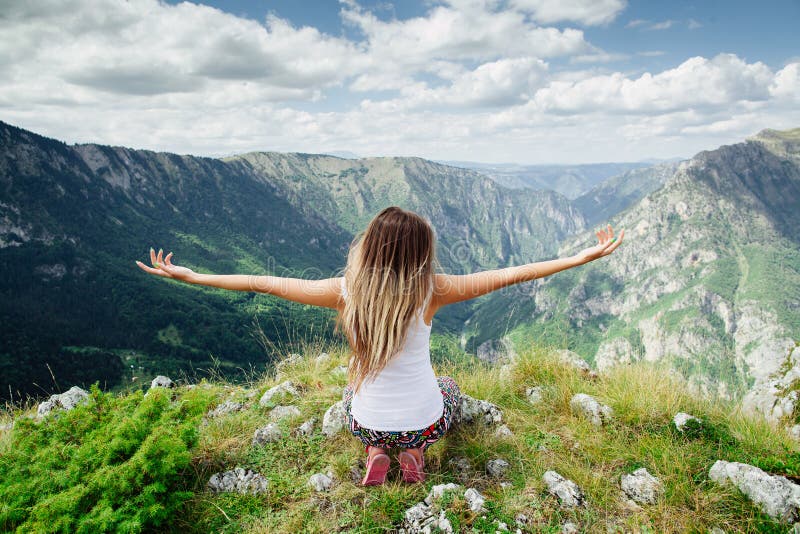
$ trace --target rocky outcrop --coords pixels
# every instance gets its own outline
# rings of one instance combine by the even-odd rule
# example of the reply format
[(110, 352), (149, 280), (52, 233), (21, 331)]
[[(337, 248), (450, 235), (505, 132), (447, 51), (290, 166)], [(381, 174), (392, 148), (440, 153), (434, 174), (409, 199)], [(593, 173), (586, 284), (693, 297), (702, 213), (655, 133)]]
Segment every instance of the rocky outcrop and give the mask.
[(240, 411), (244, 408), (244, 404), (239, 402), (227, 401), (220, 404), (215, 408), (209, 411), (206, 415), (207, 419), (212, 419), (217, 418), (231, 414)]
[(659, 479), (651, 475), (646, 468), (640, 468), (629, 474), (622, 475), (620, 482), (621, 488), (626, 495), (636, 503), (649, 504), (655, 504), (664, 491), (663, 485)]
[(299, 392), (292, 381), (287, 380), (267, 390), (262, 396), (259, 401), (260, 406), (265, 407), (271, 403), (273, 398), (280, 395), (291, 396), (295, 397), (299, 396)]
[(208, 484), (209, 490), (215, 493), (232, 493), (251, 494), (255, 495), (264, 493), (268, 491), (269, 482), (264, 476), (251, 470), (246, 470), (242, 468), (235, 468), (235, 469), (215, 474), (210, 477)]
[(279, 441), (283, 438), (283, 433), (276, 423), (270, 423), (264, 427), (260, 428), (255, 431), (252, 443), (254, 446), (258, 446)]
[(487, 462), (486, 467), (486, 471), (489, 476), (497, 478), (501, 478), (505, 475), (511, 465), (505, 460), (500, 458), (496, 458), (491, 460)]
[(159, 387), (166, 388), (172, 388), (176, 387), (175, 383), (168, 377), (163, 375), (158, 375), (152, 380), (150, 388), (155, 388)]
[(346, 415), (344, 409), (344, 401), (338, 401), (328, 408), (323, 417), (322, 432), (325, 436), (330, 438), (345, 428), (346, 424)]
[(274, 421), (278, 421), (282, 419), (288, 418), (299, 417), (301, 413), (298, 407), (293, 405), (278, 405), (270, 411), (270, 419)]
[(459, 423), (470, 423), (474, 421), (480, 422), (489, 425), (502, 423), (502, 412), (496, 405), (485, 400), (479, 400), (462, 393), (460, 403), (454, 415), (454, 422)]
[(613, 416), (613, 410), (608, 406), (600, 403), (589, 394), (578, 393), (571, 398), (570, 407), (573, 413), (583, 417), (591, 422), (594, 426), (600, 426), (612, 420)]
[(788, 523), (800, 522), (800, 486), (791, 482), (783, 476), (773, 476), (754, 466), (742, 463), (717, 460), (709, 471), (709, 479), (721, 484), (731, 483), (754, 502), (760, 505), (766, 514), (776, 520)]
[(673, 423), (678, 431), (683, 432), (687, 424), (692, 421), (699, 425), (702, 424), (701, 420), (689, 414), (682, 412), (678, 412), (673, 419)]
[(303, 436), (307, 437), (312, 435), (314, 430), (314, 426), (316, 425), (317, 419), (315, 418), (311, 418), (303, 423), (297, 428), (296, 433), (299, 436)]
[(309, 485), (317, 492), (323, 492), (327, 491), (332, 487), (333, 483), (333, 476), (330, 471), (324, 474), (320, 473), (313, 474), (309, 479)]
[(544, 473), (543, 480), (547, 487), (547, 491), (558, 498), (562, 506), (566, 508), (573, 508), (580, 507), (585, 505), (585, 498), (583, 492), (575, 482), (565, 478), (555, 471), (549, 470)]
[(71, 410), (80, 404), (89, 400), (89, 393), (78, 386), (74, 386), (64, 393), (51, 395), (49, 399), (39, 404), (37, 408), (37, 417), (43, 417), (49, 415), (55, 410), (60, 409), (67, 410)]

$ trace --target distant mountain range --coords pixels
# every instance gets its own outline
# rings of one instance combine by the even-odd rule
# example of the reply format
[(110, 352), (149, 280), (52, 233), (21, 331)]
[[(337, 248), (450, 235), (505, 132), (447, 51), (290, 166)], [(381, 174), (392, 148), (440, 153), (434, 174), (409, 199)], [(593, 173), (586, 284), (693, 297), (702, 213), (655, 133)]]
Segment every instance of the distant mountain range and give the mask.
[(148, 277), (133, 264), (153, 246), (173, 250), (177, 261), (201, 272), (275, 274), (320, 278), (339, 274), (350, 241), (382, 207), (397, 204), (429, 217), (437, 232), (439, 260), (446, 271), (460, 273), (535, 261), (572, 253), (595, 239), (589, 228), (607, 221), (628, 231), (625, 244), (612, 256), (586, 266), (445, 309), (436, 319), (434, 354), (460, 347), (472, 350), (535, 343), (571, 349), (601, 369), (637, 359), (668, 360), (700, 390), (728, 397), (744, 396), (751, 407), (778, 418), (794, 412), (793, 390), (800, 390), (797, 342), (800, 335), (800, 130), (763, 132), (745, 142), (702, 153), (684, 162), (538, 168), (465, 169), (416, 158), (345, 158), (321, 155), (260, 152), (213, 159), (97, 145), (67, 145), (0, 122), (0, 293), (0, 396), (43, 393), (70, 383), (116, 385), (157, 372), (201, 374), (214, 367), (229, 374), (261, 369), (305, 338), (332, 335), (332, 314), (262, 295), (218, 291)]

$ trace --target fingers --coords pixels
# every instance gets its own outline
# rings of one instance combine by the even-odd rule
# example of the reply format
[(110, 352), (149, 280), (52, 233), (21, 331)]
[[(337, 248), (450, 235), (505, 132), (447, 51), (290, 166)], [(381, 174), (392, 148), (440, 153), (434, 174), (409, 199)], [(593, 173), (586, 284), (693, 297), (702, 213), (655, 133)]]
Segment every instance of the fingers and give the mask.
[(624, 228), (616, 239), (611, 241), (611, 246), (606, 249), (603, 253), (604, 256), (610, 254), (619, 247), (623, 240), (625, 231)]
[(172, 266), (171, 259), (171, 258), (173, 254), (172, 252), (169, 252), (165, 258), (164, 261), (166, 265), (170, 267)]
[(154, 249), (151, 246), (150, 250), (150, 254), (151, 264), (153, 264), (157, 263), (157, 261)]
[(148, 273), (164, 277), (170, 277), (170, 275), (166, 272), (156, 268), (150, 267), (141, 262), (137, 260), (135, 263), (143, 270)]
[(163, 261), (162, 257), (163, 253), (163, 249), (159, 249), (157, 257), (157, 262), (162, 265)]

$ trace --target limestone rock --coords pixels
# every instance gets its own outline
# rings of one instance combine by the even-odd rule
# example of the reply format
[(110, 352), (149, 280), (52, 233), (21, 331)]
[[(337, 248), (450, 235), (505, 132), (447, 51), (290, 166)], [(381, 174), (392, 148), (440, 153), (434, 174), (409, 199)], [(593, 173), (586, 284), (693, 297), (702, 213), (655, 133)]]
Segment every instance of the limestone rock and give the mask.
[(462, 393), (460, 403), (454, 414), (454, 422), (461, 423), (470, 423), (474, 421), (479, 421), (489, 425), (502, 423), (502, 411), (494, 404), (484, 400), (478, 400)]
[(451, 483), (447, 483), (445, 484), (435, 485), (431, 487), (431, 489), (428, 494), (424, 500), (425, 504), (430, 506), (434, 502), (439, 499), (443, 496), (445, 492), (450, 491), (457, 490), (461, 488), (461, 486), (457, 484)]
[(480, 492), (473, 488), (468, 488), (464, 494), (464, 498), (467, 504), (471, 511), (475, 513), (481, 513), (485, 512), (485, 498)]
[(40, 403), (37, 409), (37, 417), (43, 417), (50, 414), (55, 409), (60, 408), (67, 411), (72, 409), (84, 402), (88, 401), (89, 397), (89, 393), (78, 386), (74, 386), (66, 392), (52, 395), (47, 401)]
[(235, 468), (235, 469), (212, 475), (208, 483), (209, 489), (215, 493), (225, 493), (232, 492), (244, 494), (258, 494), (265, 493), (268, 489), (268, 480), (262, 475), (250, 470), (246, 470), (242, 468)]
[(292, 381), (287, 380), (267, 390), (262, 396), (259, 402), (260, 406), (265, 407), (269, 404), (276, 395), (285, 394), (293, 396), (299, 396), (299, 393)]
[(544, 387), (540, 386), (527, 387), (525, 394), (528, 402), (535, 405), (542, 402), (544, 394)]
[(219, 417), (230, 414), (235, 412), (240, 411), (244, 408), (244, 404), (239, 402), (227, 401), (222, 403), (212, 410), (207, 413), (206, 417), (210, 419)]
[(547, 486), (548, 492), (557, 497), (565, 508), (573, 508), (585, 505), (585, 498), (581, 490), (576, 483), (563, 477), (557, 472), (551, 470), (544, 472), (543, 479)]
[(486, 470), (489, 475), (493, 477), (499, 478), (504, 476), (510, 466), (508, 462), (502, 459), (499, 458), (488, 461), (486, 466)]
[(591, 378), (596, 378), (597, 374), (593, 371), (588, 363), (576, 353), (566, 349), (556, 351), (556, 354), (561, 361), (574, 367), (582, 372), (587, 376)]
[(456, 457), (449, 460), (448, 464), (456, 479), (462, 483), (466, 483), (469, 479), (471, 474), (472, 468), (471, 464), (467, 458), (461, 457)]
[(562, 531), (561, 529), (562, 534), (578, 534), (579, 530), (578, 525), (571, 521), (566, 521), (562, 526)]
[(348, 368), (344, 365), (340, 365), (331, 370), (331, 375), (336, 376), (346, 376), (348, 372)]
[(271, 410), (270, 415), (271, 420), (276, 421), (286, 418), (296, 417), (301, 415), (300, 409), (293, 405), (279, 405)]
[(623, 475), (621, 478), (621, 487), (627, 496), (637, 503), (655, 504), (658, 498), (663, 492), (663, 486), (660, 480), (649, 473), (646, 468), (640, 468), (630, 474)]
[(313, 433), (315, 424), (317, 420), (315, 418), (311, 418), (300, 425), (296, 431), (298, 435), (303, 436), (311, 436)]
[(324, 414), (322, 428), (322, 433), (329, 438), (345, 428), (346, 418), (343, 401), (338, 401), (331, 406)]
[(323, 365), (329, 361), (330, 357), (328, 353), (324, 352), (321, 352), (315, 359), (315, 360), (318, 365)]
[(686, 424), (690, 421), (695, 421), (699, 424), (701, 424), (701, 420), (689, 414), (682, 412), (678, 412), (673, 419), (673, 423), (678, 430), (682, 432), (684, 431)]
[(513, 433), (507, 425), (503, 424), (496, 429), (494, 434), (496, 438), (501, 439), (506, 439), (511, 438), (515, 435)]
[(309, 485), (317, 492), (321, 492), (328, 491), (332, 487), (333, 481), (332, 477), (330, 472), (328, 474), (318, 473), (312, 475), (309, 479)]
[(786, 477), (770, 475), (757, 467), (742, 463), (719, 460), (714, 463), (709, 472), (709, 478), (720, 484), (731, 483), (754, 502), (760, 505), (766, 514), (776, 520), (791, 523), (800, 520), (800, 486), (789, 481)]
[(158, 375), (152, 380), (150, 388), (155, 388), (160, 387), (167, 388), (175, 388), (176, 386), (174, 382), (170, 378), (163, 375)]
[(608, 406), (600, 403), (589, 394), (578, 393), (571, 398), (570, 407), (573, 413), (582, 416), (587, 419), (596, 426), (601, 426), (612, 419), (613, 415), (613, 410)]
[(260, 428), (255, 431), (252, 443), (254, 445), (263, 445), (267, 443), (276, 442), (282, 439), (283, 433), (276, 423), (270, 423), (264, 427)]

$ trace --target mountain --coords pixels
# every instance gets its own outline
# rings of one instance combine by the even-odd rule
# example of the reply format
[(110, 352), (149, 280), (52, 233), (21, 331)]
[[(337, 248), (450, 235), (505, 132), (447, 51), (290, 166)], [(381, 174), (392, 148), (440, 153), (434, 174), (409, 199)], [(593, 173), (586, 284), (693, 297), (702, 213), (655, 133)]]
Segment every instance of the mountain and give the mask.
[(637, 202), (650, 193), (660, 188), (675, 172), (679, 167), (679, 162), (667, 162), (649, 167), (633, 169), (607, 179), (573, 200), (573, 205), (579, 209), (589, 225), (605, 223), (609, 218)]
[[(625, 242), (612, 256), (531, 284), (496, 294), (471, 319), (472, 344), (505, 335), (520, 345), (535, 339), (573, 350), (601, 369), (636, 360), (667, 360), (701, 392), (733, 398), (744, 396), (746, 406), (775, 418), (798, 416), (796, 389), (800, 389), (800, 351), (795, 349), (800, 339), (800, 207), (800, 129), (783, 132), (765, 131), (744, 142), (700, 153), (680, 166), (664, 185), (610, 220), (616, 229), (626, 228)], [(563, 243), (559, 255), (572, 254), (597, 239), (587, 232)]]
[(596, 186), (608, 179), (635, 169), (644, 169), (650, 167), (652, 163), (641, 162), (625, 163), (602, 163), (575, 165), (530, 165), (508, 164), (490, 164), (470, 162), (452, 162), (453, 165), (481, 172), (499, 184), (514, 189), (528, 189), (551, 190), (560, 193), (570, 199), (575, 199), (586, 193)]
[[(203, 374), (214, 368), (229, 374), (261, 369), (278, 353), (290, 350), (293, 343), (311, 336), (332, 337), (332, 314), (267, 296), (200, 288), (148, 276), (134, 265), (134, 259), (146, 259), (150, 245), (175, 252), (175, 261), (201, 272), (271, 274), (322, 278), (334, 275), (343, 267), (349, 242), (376, 212), (392, 203), (422, 212), (432, 220), (439, 236), (438, 254), (444, 268), (460, 272), (530, 261), (554, 251), (560, 239), (586, 227), (581, 216), (564, 197), (552, 192), (510, 191), (477, 173), (412, 158), (378, 158), (355, 160), (304, 154), (255, 153), (220, 160), (90, 144), (70, 146), (0, 122), (0, 266), (4, 275), (0, 287), (0, 397), (45, 393), (63, 383), (117, 385), (158, 372)], [(437, 317), (438, 333), (455, 335), (472, 312), (471, 304), (462, 304)]]

